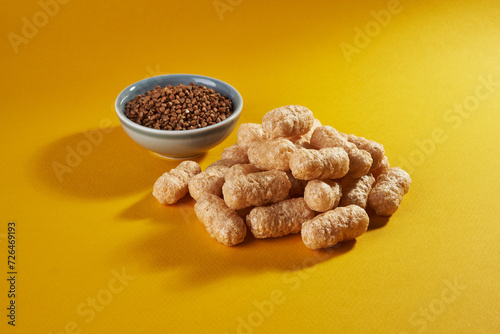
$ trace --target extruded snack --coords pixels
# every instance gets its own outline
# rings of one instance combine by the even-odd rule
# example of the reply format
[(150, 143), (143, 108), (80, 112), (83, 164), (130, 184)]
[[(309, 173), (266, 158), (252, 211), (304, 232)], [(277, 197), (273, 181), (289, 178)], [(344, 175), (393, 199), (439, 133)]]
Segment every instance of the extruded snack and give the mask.
[(223, 166), (229, 168), (238, 163), (233, 160), (221, 159), (219, 159), (210, 164), (206, 169), (211, 168), (217, 166)]
[(313, 210), (309, 209), (303, 198), (295, 198), (282, 201), (269, 206), (257, 207), (251, 210), (246, 219), (246, 223), (255, 238), (262, 238), (279, 237), (290, 234), (300, 232), (303, 223), (313, 218), (315, 214)]
[(237, 210), (252, 206), (260, 206), (269, 203), (281, 201), (287, 197), (291, 185), (285, 172), (279, 171), (267, 171), (263, 172), (255, 173), (245, 175), (241, 175), (225, 183), (222, 188), (224, 199), (228, 207), (232, 209)]
[(237, 134), (237, 140), (238, 144), (243, 150), (247, 151), (251, 144), (256, 141), (267, 139), (267, 137), (264, 133), (261, 124), (251, 123), (243, 123), (238, 127)]
[(234, 165), (228, 169), (224, 176), (226, 182), (231, 180), (238, 176), (253, 173), (261, 172), (262, 170), (258, 168), (251, 164), (246, 163), (248, 164), (238, 164)]
[(207, 168), (202, 172), (193, 177), (189, 182), (188, 185), (190, 195), (197, 201), (204, 193), (208, 193), (216, 195), (221, 197), (222, 191), (222, 187), (225, 181), (224, 176), (227, 171), (229, 167), (222, 165), (215, 165)]
[(314, 118), (312, 127), (310, 129), (307, 133), (301, 136), (301, 139), (305, 139), (309, 141), (310, 141), (313, 133), (315, 129), (322, 126), (322, 125), (321, 121), (315, 118)]
[(362, 149), (358, 149), (353, 143), (346, 142), (344, 149), (347, 153), (349, 157), (349, 171), (346, 176), (357, 178), (367, 174), (370, 170), (373, 163), (373, 160), (369, 152)]
[(196, 203), (194, 207), (195, 212), (198, 218), (205, 226), (210, 235), (219, 242), (227, 246), (233, 246), (242, 242), (245, 238), (247, 229), (243, 220), (236, 211), (232, 210), (226, 206), (225, 202), (218, 196), (211, 194), (205, 193)]
[(310, 142), (311, 146), (317, 149), (332, 147), (339, 147), (343, 148), (347, 140), (344, 135), (344, 134), (340, 132), (334, 128), (330, 126), (321, 126), (316, 128), (313, 132), (311, 136)]
[(249, 163), (247, 152), (237, 144), (235, 144), (226, 148), (225, 148), (221, 154), (221, 160), (227, 160), (235, 162), (235, 164), (245, 164)]
[(387, 172), (390, 167), (390, 164), (386, 155), (384, 157), (380, 166), (377, 168), (371, 171), (371, 172), (375, 178), (376, 179), (380, 174), (385, 173)]
[(309, 149), (313, 147), (311, 145), (310, 143), (312, 135), (315, 129), (322, 126), (321, 122), (317, 119), (315, 118), (313, 122), (313, 124), (310, 130), (305, 134), (301, 136), (297, 136), (291, 139), (292, 142), (298, 146), (301, 147)]
[(339, 242), (356, 238), (366, 231), (369, 223), (369, 217), (364, 209), (369, 204), (378, 215), (389, 216), (397, 210), (412, 181), (408, 173), (397, 167), (391, 168), (382, 145), (374, 141), (340, 132), (330, 126), (322, 126), (309, 109), (298, 105), (289, 105), (269, 111), (263, 118), (263, 124), (245, 123), (238, 128), (238, 142), (223, 150), (220, 160), (215, 161), (203, 171), (196, 162), (187, 161), (161, 176), (154, 185), (153, 194), (161, 204), (175, 203), (189, 191), (196, 202), (195, 213), (213, 238), (229, 247), (238, 244), (244, 240), (248, 227), (255, 238), (281, 237), (288, 234), (301, 232), (304, 244), (311, 249), (331, 247)]
[(290, 168), (294, 176), (298, 179), (304, 180), (323, 179), (333, 179), (340, 178), (346, 175), (349, 169), (349, 158), (347, 153), (341, 148), (336, 147), (334, 148), (326, 148), (318, 150), (308, 149), (297, 150), (292, 156), (290, 160)]
[(379, 175), (374, 186), (369, 195), (368, 200), (369, 205), (372, 207), (377, 215), (385, 216), (389, 216), (396, 212), (401, 202), (403, 197), (408, 192), (412, 182), (411, 178), (407, 172), (398, 167), (393, 167), (388, 169), (388, 171)]
[(373, 162), (370, 170), (373, 170), (379, 167), (382, 163), (383, 158), (385, 155), (385, 151), (383, 145), (372, 140), (369, 140), (363, 137), (359, 137), (352, 134), (347, 135), (347, 140), (352, 143), (355, 144), (358, 148), (369, 152), (373, 160)]
[(248, 158), (251, 163), (258, 168), (265, 170), (277, 170), (286, 171), (290, 169), (289, 162), (292, 155), (297, 149), (295, 145), (289, 140), (285, 138), (277, 138), (273, 139), (253, 142), (248, 150)]
[(303, 196), (308, 181), (304, 180), (299, 180), (294, 177), (291, 171), (287, 171), (285, 172), (291, 184), (291, 187), (289, 191), (288, 197), (296, 196), (298, 195)]
[(301, 231), (302, 239), (306, 247), (312, 249), (325, 248), (330, 247), (342, 241), (355, 239), (361, 235), (367, 230), (369, 222), (369, 218), (364, 209), (356, 205), (351, 205), (346, 207), (339, 207), (321, 214), (310, 220), (304, 223)]
[(364, 209), (367, 203), (368, 197), (372, 188), (375, 183), (375, 179), (371, 173), (370, 173), (359, 178), (345, 177), (341, 180), (343, 194), (340, 202), (340, 206), (357, 205)]
[(162, 204), (173, 204), (183, 197), (188, 193), (188, 183), (190, 179), (201, 172), (199, 164), (193, 161), (183, 161), (175, 168), (159, 177), (155, 183), (153, 189), (153, 196)]
[(305, 202), (307, 203), (308, 207), (315, 211), (320, 212), (325, 212), (330, 210), (334, 208), (338, 205), (342, 195), (342, 187), (339, 183), (332, 180), (310, 180), (305, 188), (304, 197)]
[(280, 107), (270, 111), (264, 115), (262, 123), (262, 129), (270, 138), (283, 137), (291, 137), (303, 135), (309, 131), (313, 125), (314, 119), (313, 113), (308, 108), (298, 105), (289, 105)]
[(347, 175), (355, 178), (360, 177), (368, 173), (372, 166), (373, 160), (369, 152), (358, 148), (355, 144), (348, 142), (345, 134), (341, 133), (332, 127), (330, 126), (320, 126), (313, 132), (310, 143), (312, 147), (318, 149), (330, 147), (341, 147), (346, 151), (349, 157), (349, 171)]

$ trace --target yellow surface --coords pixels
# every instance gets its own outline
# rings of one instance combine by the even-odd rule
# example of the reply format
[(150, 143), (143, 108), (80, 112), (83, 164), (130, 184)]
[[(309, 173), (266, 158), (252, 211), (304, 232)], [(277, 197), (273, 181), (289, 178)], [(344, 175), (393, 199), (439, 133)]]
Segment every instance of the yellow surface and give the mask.
[[(499, 333), (499, 271), (500, 161), (500, 3), (496, 1), (401, 1), (399, 6), (383, 1), (175, 1), (70, 1), (44, 16), (37, 0), (5, 2), (2, 7), (1, 76), (1, 220), (2, 277), (7, 276), (7, 222), (17, 222), (17, 316), (15, 329), (7, 325), (7, 286), (5, 277), (0, 285), (3, 333)], [(155, 178), (176, 164), (144, 151), (124, 134), (113, 111), (114, 98), (124, 87), (145, 77), (168, 73), (194, 73), (216, 77), (237, 87), (245, 102), (241, 122), (259, 122), (266, 111), (285, 104), (305, 104), (324, 123), (383, 143), (390, 161), (409, 170), (414, 182), (399, 211), (389, 219), (377, 219), (366, 234), (333, 250), (318, 252), (305, 249), (298, 235), (274, 240), (249, 240), (238, 247), (228, 248), (213, 241), (195, 217), (191, 198), (169, 207), (160, 206), (150, 194)], [(199, 160), (203, 168), (218, 158), (223, 148), (236, 141), (235, 133)], [(65, 164), (70, 150), (83, 150), (86, 155), (73, 158), (59, 181), (53, 163)], [(382, 15), (384, 26), (377, 24), (372, 13), (392, 9), (391, 19)], [(36, 19), (38, 32), (22, 27)], [(368, 27), (370, 39), (355, 36)], [(92, 131), (93, 145), (83, 133)]]

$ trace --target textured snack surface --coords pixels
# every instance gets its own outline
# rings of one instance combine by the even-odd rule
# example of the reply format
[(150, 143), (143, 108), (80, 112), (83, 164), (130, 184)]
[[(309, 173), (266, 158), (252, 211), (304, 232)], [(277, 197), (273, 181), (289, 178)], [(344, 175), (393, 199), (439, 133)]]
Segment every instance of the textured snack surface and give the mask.
[(258, 168), (265, 170), (277, 170), (286, 171), (290, 169), (289, 164), (290, 158), (297, 148), (291, 141), (285, 138), (276, 138), (276, 139), (257, 141), (251, 144), (250, 148), (248, 150), (248, 158), (251, 163)]
[(251, 144), (256, 141), (267, 139), (267, 137), (264, 133), (261, 124), (251, 123), (244, 123), (239, 126), (237, 133), (237, 140), (238, 144), (243, 150), (247, 151)]
[(412, 181), (408, 173), (398, 167), (393, 167), (388, 169), (385, 173), (379, 175), (374, 186), (369, 195), (368, 199), (369, 205), (373, 208), (377, 215), (385, 216), (389, 216), (397, 211), (404, 195), (408, 192)]
[(294, 176), (298, 179), (304, 180), (323, 179), (334, 179), (343, 177), (347, 174), (349, 167), (349, 158), (347, 153), (341, 148), (336, 147), (334, 148), (326, 148), (318, 150), (308, 149), (297, 150), (292, 156), (290, 160), (290, 168)]
[(391, 215), (397, 210), (412, 181), (408, 173), (397, 167), (391, 168), (382, 145), (374, 141), (340, 132), (330, 126), (323, 126), (305, 106), (289, 105), (272, 110), (263, 116), (263, 124), (247, 123), (241, 124), (237, 131), (238, 142), (224, 149), (219, 159), (202, 171), (196, 162), (186, 161), (161, 176), (154, 185), (153, 194), (161, 204), (175, 203), (189, 191), (196, 201), (195, 212), (211, 236), (221, 243), (230, 246), (240, 243), (244, 240), (248, 228), (255, 238), (271, 238), (299, 232), (306, 247), (313, 249), (330, 247), (339, 242), (356, 238), (367, 230), (369, 219), (365, 209), (368, 204), (379, 215)]
[(344, 147), (344, 149), (347, 153), (349, 157), (349, 172), (346, 174), (351, 177), (357, 178), (367, 174), (370, 170), (373, 164), (373, 160), (370, 153), (362, 149), (358, 149), (353, 143), (347, 142)]
[(238, 176), (253, 173), (261, 172), (262, 170), (258, 168), (251, 164), (238, 164), (231, 166), (227, 171), (224, 176), (226, 182), (233, 179)]
[(339, 207), (319, 215), (303, 224), (301, 233), (304, 244), (311, 249), (325, 248), (330, 247), (342, 241), (355, 239), (366, 232), (369, 222), (369, 218), (365, 210), (355, 205), (351, 205), (346, 207)]
[(314, 212), (306, 204), (303, 198), (295, 198), (282, 201), (269, 206), (257, 207), (251, 210), (251, 212), (247, 215), (246, 220), (247, 225), (255, 238), (259, 238), (280, 237), (286, 235), (300, 232), (303, 223), (308, 220), (314, 217)]
[(312, 180), (307, 183), (304, 194), (304, 199), (310, 209), (319, 212), (325, 212), (334, 208), (338, 205), (342, 195), (342, 189), (341, 185), (337, 182), (330, 180)]
[(225, 159), (219, 159), (210, 164), (205, 170), (217, 166), (224, 166), (228, 168), (232, 167), (233, 165), (237, 164), (237, 161)]
[(242, 218), (233, 210), (229, 209), (221, 198), (212, 194), (204, 194), (196, 203), (194, 207), (195, 212), (198, 218), (205, 226), (210, 235), (219, 242), (227, 246), (232, 246), (240, 243), (244, 240), (246, 233), (246, 227)]
[(291, 139), (292, 142), (300, 147), (306, 148), (308, 149), (312, 148), (311, 144), (310, 143), (313, 132), (314, 133), (315, 129), (322, 126), (322, 124), (319, 120), (315, 118), (313, 122), (313, 124), (310, 130), (306, 133), (300, 136), (296, 136), (292, 138)]
[(235, 164), (244, 164), (249, 163), (249, 162), (246, 150), (241, 147), (237, 144), (228, 147), (224, 149), (221, 155), (221, 160), (227, 160), (235, 162)]
[(332, 147), (343, 147), (348, 140), (339, 131), (330, 126), (320, 126), (315, 129), (311, 136), (310, 143), (313, 148), (318, 149)]
[(190, 195), (197, 201), (204, 193), (208, 193), (213, 194), (219, 196), (222, 194), (222, 187), (225, 181), (224, 176), (226, 172), (229, 168), (225, 165), (215, 165), (207, 168), (202, 172), (193, 177), (189, 182), (188, 185)]
[(224, 199), (228, 207), (237, 210), (252, 206), (260, 206), (269, 203), (281, 201), (287, 197), (291, 185), (285, 172), (279, 171), (266, 171), (264, 172), (254, 173), (245, 175), (241, 175), (225, 183), (222, 189)]
[(390, 166), (389, 160), (388, 160), (387, 156), (384, 156), (380, 165), (378, 168), (372, 170), (371, 172), (375, 178), (375, 179), (378, 178), (379, 175), (385, 173), (389, 170)]
[(299, 105), (289, 105), (274, 109), (265, 114), (263, 118), (262, 125), (263, 130), (270, 138), (283, 137), (291, 137), (303, 135), (309, 131), (313, 125), (314, 121), (313, 113), (307, 108)]
[(352, 134), (349, 134), (347, 137), (348, 141), (356, 145), (358, 148), (369, 152), (373, 160), (373, 164), (372, 165), (371, 170), (378, 168), (382, 163), (383, 158), (385, 154), (385, 151), (383, 145), (374, 141), (367, 139), (363, 137), (359, 137)]
[(193, 177), (201, 172), (199, 164), (193, 161), (184, 161), (175, 168), (170, 171), (165, 173), (156, 180), (153, 189), (153, 196), (162, 204), (173, 204), (188, 193), (188, 181)]
[(340, 202), (340, 206), (357, 205), (364, 209), (366, 206), (369, 194), (375, 182), (375, 179), (371, 173), (370, 173), (359, 178), (346, 177), (342, 179), (342, 186), (343, 194)]
[(346, 175), (353, 177), (360, 177), (368, 173), (372, 166), (373, 160), (370, 153), (362, 149), (360, 149), (354, 144), (346, 140), (347, 136), (330, 126), (320, 126), (313, 132), (310, 143), (313, 148), (318, 149), (332, 147), (339, 147), (344, 149), (347, 153), (349, 157), (349, 171)]

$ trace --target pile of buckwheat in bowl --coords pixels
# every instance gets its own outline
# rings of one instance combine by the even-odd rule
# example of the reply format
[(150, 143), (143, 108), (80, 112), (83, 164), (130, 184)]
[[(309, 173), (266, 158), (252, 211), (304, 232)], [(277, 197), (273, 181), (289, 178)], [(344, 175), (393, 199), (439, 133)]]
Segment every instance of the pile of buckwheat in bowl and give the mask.
[(125, 116), (129, 119), (136, 123), (150, 128), (164, 130), (189, 130), (203, 128), (221, 122), (230, 116), (233, 111), (233, 105), (231, 100), (217, 92), (202, 85), (196, 85), (192, 82), (188, 85), (179, 84), (175, 86), (169, 85), (165, 87), (158, 86), (152, 90), (137, 96), (127, 103), (125, 109)]

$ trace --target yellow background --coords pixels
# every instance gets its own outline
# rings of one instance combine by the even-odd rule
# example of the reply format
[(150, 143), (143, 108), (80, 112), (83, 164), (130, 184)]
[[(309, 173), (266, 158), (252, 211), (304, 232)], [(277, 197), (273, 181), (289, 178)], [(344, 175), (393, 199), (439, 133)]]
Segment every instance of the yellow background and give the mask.
[[(15, 51), (9, 40), (9, 32), (22, 36), (24, 21), (44, 20), (40, 3), (32, 0), (3, 2), (1, 38), (1, 169), (1, 255), (6, 263), (6, 231), (9, 220), (17, 221), (17, 327), (6, 326), (7, 288), (5, 277), (1, 279), (1, 333), (498, 333), (499, 329), (499, 231), (500, 49), (500, 3), (496, 1), (403, 1), (400, 12), (391, 16), (389, 24), (377, 31), (371, 11), (388, 10), (387, 1), (220, 1), (230, 7), (219, 17), (212, 0), (182, 1), (71, 1), (59, 7), (57, 12)], [(273, 240), (252, 240), (230, 249), (212, 240), (194, 215), (192, 198), (170, 207), (160, 206), (150, 194), (156, 178), (177, 164), (148, 153), (125, 136), (113, 109), (114, 98), (126, 86), (145, 77), (170, 73), (192, 73), (212, 76), (236, 86), (245, 101), (240, 122), (259, 122), (266, 111), (287, 104), (307, 105), (324, 124), (382, 142), (393, 165), (405, 164), (414, 181), (398, 212), (389, 219), (377, 219), (366, 234), (329, 252), (315, 252), (304, 248), (299, 235)], [(101, 142), (59, 181), (53, 169), (54, 162), (64, 164), (68, 150), (82, 148), (89, 130), (103, 135)], [(355, 46), (356, 29), (372, 28), (370, 40), (347, 59), (341, 49), (342, 42)], [(218, 158), (223, 148), (237, 141), (234, 132), (225, 142), (198, 160), (203, 168)], [(88, 301), (97, 298), (108, 303), (90, 318)], [(453, 112), (456, 105), (480, 102), (462, 117)], [(123, 271), (130, 278), (124, 287), (113, 277)], [(494, 80), (497, 86), (481, 86), (484, 80)], [(95, 132), (106, 121), (113, 128)], [(483, 99), (473, 100), (478, 91)]]

